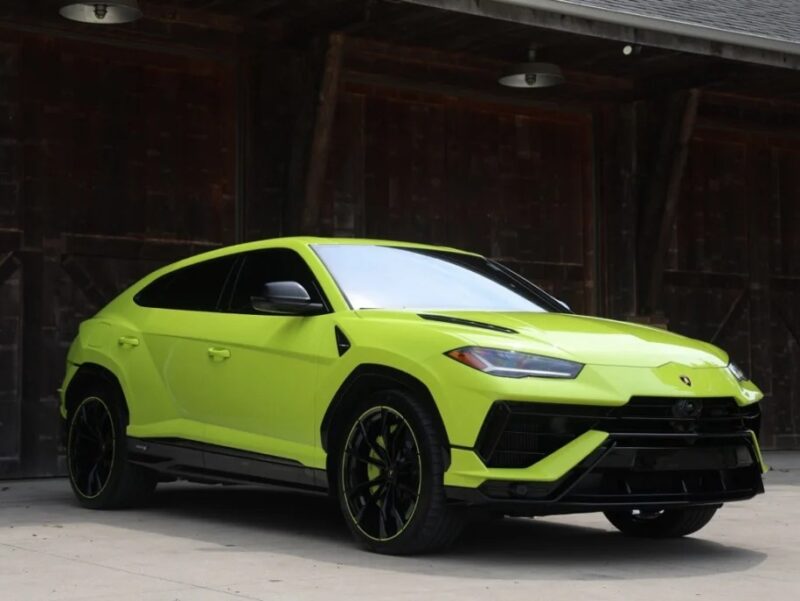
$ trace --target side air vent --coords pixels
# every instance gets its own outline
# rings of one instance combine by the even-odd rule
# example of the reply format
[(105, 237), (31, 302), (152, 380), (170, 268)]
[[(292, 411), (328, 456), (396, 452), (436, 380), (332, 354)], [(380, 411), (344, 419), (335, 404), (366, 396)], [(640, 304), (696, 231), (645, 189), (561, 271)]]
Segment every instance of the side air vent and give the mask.
[(444, 315), (430, 314), (417, 314), (422, 318), (427, 320), (436, 321), (479, 328), (506, 333), (513, 334), (519, 333), (515, 330), (493, 324)]
[(335, 336), (337, 348), (339, 355), (340, 356), (344, 355), (349, 349), (351, 345), (349, 341), (342, 331), (340, 330), (338, 326), (335, 326)]

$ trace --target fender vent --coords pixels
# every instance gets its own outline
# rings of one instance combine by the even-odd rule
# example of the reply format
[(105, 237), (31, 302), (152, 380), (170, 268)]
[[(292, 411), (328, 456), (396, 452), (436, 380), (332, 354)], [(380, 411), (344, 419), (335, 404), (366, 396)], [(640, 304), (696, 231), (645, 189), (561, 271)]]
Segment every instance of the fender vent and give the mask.
[(340, 330), (338, 326), (335, 326), (335, 336), (337, 348), (339, 356), (344, 355), (349, 349), (351, 345), (349, 341), (342, 331)]

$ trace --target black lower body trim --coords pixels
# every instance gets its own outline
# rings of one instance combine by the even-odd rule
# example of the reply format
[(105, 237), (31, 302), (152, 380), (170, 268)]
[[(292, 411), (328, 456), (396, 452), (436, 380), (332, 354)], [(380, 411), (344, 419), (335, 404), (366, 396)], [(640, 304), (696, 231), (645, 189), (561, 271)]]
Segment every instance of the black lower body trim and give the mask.
[(749, 436), (742, 436), (735, 440), (709, 440), (709, 444), (688, 447), (663, 445), (653, 440), (642, 441), (650, 444), (634, 444), (622, 437), (613, 437), (562, 478), (554, 482), (485, 481), (479, 488), (446, 487), (448, 498), (457, 505), (479, 506), (513, 515), (535, 515), (633, 509), (661, 509), (707, 505), (718, 506), (726, 502), (745, 500), (764, 492), (759, 463)]
[(296, 461), (214, 445), (179, 439), (145, 439), (128, 437), (129, 461), (171, 476), (207, 483), (228, 483), (276, 485), (322, 492), (328, 489), (327, 475), (325, 470), (306, 467)]

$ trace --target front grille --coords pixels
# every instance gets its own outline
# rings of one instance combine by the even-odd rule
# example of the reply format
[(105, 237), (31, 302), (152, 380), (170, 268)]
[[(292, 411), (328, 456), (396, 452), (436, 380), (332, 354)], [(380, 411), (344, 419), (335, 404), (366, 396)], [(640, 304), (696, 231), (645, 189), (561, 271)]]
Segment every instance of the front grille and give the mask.
[(760, 417), (758, 405), (740, 407), (733, 398), (691, 398), (633, 397), (625, 406), (613, 407), (499, 401), (493, 406), (485, 421), (477, 442), (477, 450), (487, 466), (518, 468), (528, 467), (590, 429), (602, 430), (609, 433), (618, 446), (651, 446), (656, 443), (661, 447), (677, 447), (694, 445), (698, 439), (740, 439), (750, 430), (758, 432)]

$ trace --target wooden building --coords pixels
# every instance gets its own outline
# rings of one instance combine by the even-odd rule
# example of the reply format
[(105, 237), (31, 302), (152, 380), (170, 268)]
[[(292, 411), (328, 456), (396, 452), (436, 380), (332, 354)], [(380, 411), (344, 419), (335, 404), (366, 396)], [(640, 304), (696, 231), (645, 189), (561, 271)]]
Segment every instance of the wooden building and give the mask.
[[(796, 448), (800, 441), (800, 15), (791, 0), (717, 0), (713, 2), (622, 0), (141, 0), (144, 17), (133, 24), (106, 26), (73, 23), (58, 16), (58, 1), (6, 0), (0, 4), (0, 477), (63, 474), (57, 398), (66, 350), (80, 323), (132, 281), (159, 265), (221, 244), (296, 233), (393, 238), (459, 246), (497, 257), (564, 299), (579, 312), (659, 324), (725, 347), (765, 391), (763, 441), (770, 448)], [(562, 67), (567, 82), (552, 88), (517, 90), (498, 86), (498, 74), (510, 63), (523, 61), (533, 44), (540, 59)]]

